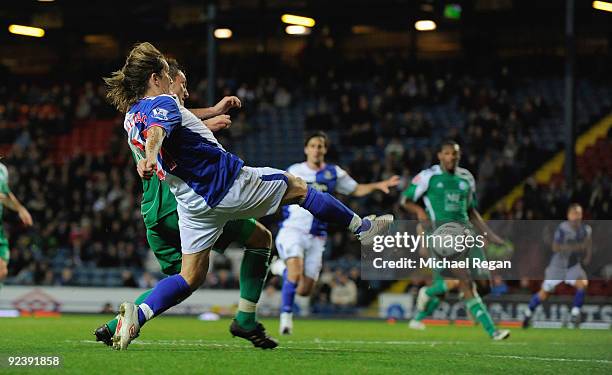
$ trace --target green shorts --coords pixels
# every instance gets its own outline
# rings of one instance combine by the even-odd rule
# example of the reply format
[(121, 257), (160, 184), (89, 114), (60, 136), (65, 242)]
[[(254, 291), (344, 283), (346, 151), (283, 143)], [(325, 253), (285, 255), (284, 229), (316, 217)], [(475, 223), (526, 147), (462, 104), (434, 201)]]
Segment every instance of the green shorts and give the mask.
[[(476, 259), (486, 260), (485, 252), (483, 247), (474, 246), (466, 253), (461, 255), (455, 260)], [(455, 279), (458, 277), (453, 274), (452, 269), (433, 269), (433, 280), (446, 279)], [(473, 280), (489, 279), (491, 273), (487, 269), (479, 268), (470, 268), (470, 275)], [(475, 232), (473, 225), (469, 223), (468, 224), (464, 223), (468, 228)], [(430, 256), (436, 257), (431, 248), (429, 251)], [(470, 265), (474, 263), (470, 261)], [(429, 235), (432, 232), (428, 232)]]
[[(181, 269), (182, 255), (177, 212), (176, 211), (161, 219), (155, 227), (147, 229), (146, 234), (149, 245), (158, 261), (164, 274), (171, 275), (179, 273)], [(213, 246), (213, 250), (219, 253), (223, 253), (232, 242), (237, 242), (243, 245), (248, 241), (256, 227), (256, 219), (246, 219), (244, 220), (236, 220), (228, 222), (225, 226), (222, 234)]]
[(7, 243), (0, 241), (0, 258), (8, 264), (10, 257), (10, 249)]

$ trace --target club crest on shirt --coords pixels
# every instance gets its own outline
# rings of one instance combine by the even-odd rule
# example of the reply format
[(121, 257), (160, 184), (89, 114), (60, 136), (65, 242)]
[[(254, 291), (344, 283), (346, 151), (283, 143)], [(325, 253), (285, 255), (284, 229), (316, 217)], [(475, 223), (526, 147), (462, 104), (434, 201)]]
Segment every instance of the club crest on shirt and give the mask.
[(154, 108), (152, 111), (152, 113), (151, 117), (161, 120), (167, 121), (168, 119), (167, 114), (168, 116), (168, 110), (161, 108)]
[(312, 187), (314, 189), (320, 192), (327, 192), (328, 190), (328, 186), (324, 184), (321, 184), (316, 182), (308, 183), (308, 185)]
[(326, 170), (323, 175), (323, 177), (327, 180), (329, 180), (333, 178), (332, 173), (328, 170)]
[(459, 189), (461, 190), (465, 190), (467, 189), (467, 185), (464, 181), (460, 181), (459, 184)]

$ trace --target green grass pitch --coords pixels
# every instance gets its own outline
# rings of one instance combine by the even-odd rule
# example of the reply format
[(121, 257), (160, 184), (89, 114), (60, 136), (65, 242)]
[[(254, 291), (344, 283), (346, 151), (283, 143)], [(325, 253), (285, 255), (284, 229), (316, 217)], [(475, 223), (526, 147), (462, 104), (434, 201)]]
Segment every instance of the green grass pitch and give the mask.
[[(0, 357), (4, 363), (0, 364), (0, 373), (24, 374), (28, 373), (87, 374), (260, 374), (378, 373), (451, 374), (533, 373), (564, 374), (612, 374), (612, 332), (562, 329), (556, 330), (534, 329), (527, 330), (513, 329), (511, 338), (503, 342), (491, 342), (479, 327), (431, 327), (422, 332), (409, 330), (406, 323), (388, 324), (382, 321), (318, 320), (296, 320), (294, 336), (280, 338), (281, 344), (276, 350), (266, 351), (253, 348), (250, 343), (238, 338), (232, 338), (228, 332), (229, 320), (203, 322), (191, 317), (161, 317), (148, 323), (141, 332), (141, 336), (125, 352), (118, 352), (93, 341), (92, 331), (109, 316), (69, 316), (58, 318), (28, 318), (0, 319)], [(9, 368), (6, 363), (8, 355), (61, 355), (64, 363), (60, 368), (43, 370), (38, 368)], [(263, 320), (269, 332), (277, 337), (278, 324), (276, 320)]]

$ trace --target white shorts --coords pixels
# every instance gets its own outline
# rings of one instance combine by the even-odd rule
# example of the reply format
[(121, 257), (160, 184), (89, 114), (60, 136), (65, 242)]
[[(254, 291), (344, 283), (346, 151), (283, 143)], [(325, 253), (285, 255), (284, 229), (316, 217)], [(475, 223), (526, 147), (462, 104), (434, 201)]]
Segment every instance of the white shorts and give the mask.
[(229, 191), (215, 208), (205, 210), (194, 208), (185, 207), (179, 204), (177, 208), (180, 232), (182, 253), (187, 254), (193, 254), (211, 248), (222, 233), (224, 225), (231, 220), (257, 218), (275, 213), (278, 209), (287, 188), (287, 178), (282, 170), (270, 168), (254, 168), (244, 166)]
[(304, 275), (317, 281), (322, 265), (322, 256), (325, 249), (326, 237), (317, 236), (292, 228), (283, 227), (278, 232), (275, 243), (280, 257), (283, 261), (293, 257), (303, 258), (304, 264)]
[(586, 280), (587, 276), (585, 272), (580, 264), (577, 264), (569, 268), (565, 269), (557, 267), (547, 267), (545, 273), (545, 279), (542, 285), (542, 289), (547, 292), (552, 292), (558, 284), (563, 282), (572, 286), (575, 286), (577, 280)]

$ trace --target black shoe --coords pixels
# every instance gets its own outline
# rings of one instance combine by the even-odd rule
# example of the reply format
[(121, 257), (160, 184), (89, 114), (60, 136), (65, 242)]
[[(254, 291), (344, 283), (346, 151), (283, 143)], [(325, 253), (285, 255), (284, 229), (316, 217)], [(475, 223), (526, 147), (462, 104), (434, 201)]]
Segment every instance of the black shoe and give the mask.
[(105, 345), (110, 346), (112, 346), (112, 338), (113, 334), (111, 333), (110, 329), (106, 323), (95, 330), (93, 334), (96, 336), (96, 341), (102, 341)]
[(267, 335), (264, 327), (261, 323), (257, 323), (257, 325), (253, 330), (248, 331), (240, 327), (234, 318), (230, 327), (230, 333), (235, 337), (240, 337), (245, 339), (249, 341), (256, 347), (264, 349), (272, 349), (278, 346), (278, 342), (272, 338)]
[(529, 316), (525, 316), (522, 324), (522, 328), (525, 329), (529, 328), (531, 323), (531, 317)]

